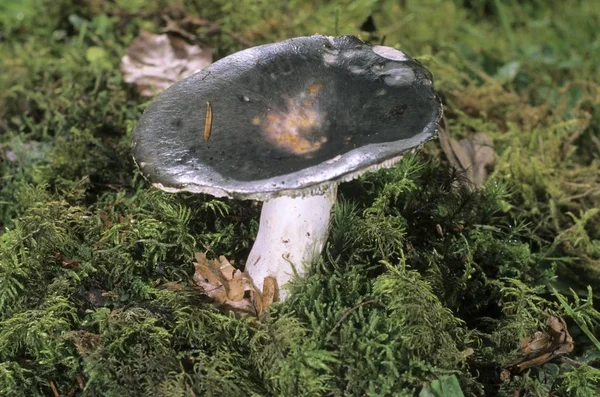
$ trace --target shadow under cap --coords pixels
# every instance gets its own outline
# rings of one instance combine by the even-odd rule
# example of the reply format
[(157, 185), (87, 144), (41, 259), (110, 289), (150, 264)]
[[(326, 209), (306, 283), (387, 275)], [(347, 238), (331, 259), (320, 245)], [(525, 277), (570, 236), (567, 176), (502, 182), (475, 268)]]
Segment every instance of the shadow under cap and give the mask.
[[(388, 47), (372, 47), (352, 36), (332, 37), (312, 36), (297, 38), (245, 50), (222, 59), (196, 74), (176, 83), (156, 98), (146, 111), (133, 132), (133, 154), (144, 176), (160, 188), (171, 192), (186, 191), (243, 199), (265, 200), (284, 195), (300, 195), (319, 192), (338, 182), (355, 178), (368, 171), (390, 165), (399, 159), (403, 153), (435, 137), (442, 105), (434, 89), (429, 72), (406, 54)], [(204, 139), (207, 101), (212, 109), (212, 126), (208, 142)]]

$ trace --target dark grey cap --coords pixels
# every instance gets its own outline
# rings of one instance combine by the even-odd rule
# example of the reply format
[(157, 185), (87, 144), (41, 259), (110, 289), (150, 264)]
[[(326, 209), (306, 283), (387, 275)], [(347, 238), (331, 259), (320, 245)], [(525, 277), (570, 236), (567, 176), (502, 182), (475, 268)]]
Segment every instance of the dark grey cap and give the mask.
[[(228, 56), (167, 89), (150, 104), (133, 132), (133, 155), (145, 177), (163, 190), (208, 193), (219, 197), (264, 200), (283, 195), (296, 195), (323, 190), (333, 184), (354, 178), (368, 171), (393, 164), (405, 152), (435, 137), (441, 113), (441, 102), (433, 87), (430, 73), (418, 62), (394, 48), (369, 45), (352, 36), (332, 37), (312, 36), (291, 39), (278, 43), (255, 47)], [(212, 123), (206, 123), (207, 107), (212, 109)]]

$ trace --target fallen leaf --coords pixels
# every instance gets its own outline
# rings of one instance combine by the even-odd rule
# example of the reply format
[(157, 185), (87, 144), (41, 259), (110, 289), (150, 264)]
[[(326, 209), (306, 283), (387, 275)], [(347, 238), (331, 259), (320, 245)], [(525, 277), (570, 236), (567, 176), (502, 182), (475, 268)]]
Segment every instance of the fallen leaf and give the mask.
[(493, 147), (493, 141), (486, 133), (476, 133), (470, 138), (458, 141), (450, 137), (448, 129), (445, 125), (444, 128), (440, 128), (439, 137), (440, 143), (448, 161), (457, 169), (463, 171), (469, 182), (475, 187), (480, 188), (484, 183), (488, 175), (488, 170), (492, 168), (495, 164), (495, 151)]
[(243, 274), (240, 270), (232, 266), (224, 256), (220, 256), (219, 260), (221, 264), (220, 271), (226, 282), (224, 285), (228, 299), (235, 301), (239, 301), (244, 298), (245, 290), (245, 286), (251, 283), (250, 279)]
[(532, 335), (522, 340), (519, 346), (521, 353), (521, 357), (505, 366), (504, 368), (518, 373), (528, 368), (542, 365), (559, 356), (569, 353), (573, 350), (574, 346), (573, 340), (568, 331), (565, 321), (557, 316), (548, 315), (547, 324), (547, 329), (544, 331), (537, 331)]
[(270, 277), (265, 278), (262, 294), (257, 291), (250, 277), (245, 273), (236, 268), (223, 256), (210, 260), (202, 253), (196, 253), (194, 265), (195, 269), (194, 281), (204, 292), (208, 296), (213, 299), (216, 304), (242, 315), (251, 315), (260, 316), (272, 303), (276, 297), (277, 288), (275, 279)]
[(134, 40), (128, 49), (126, 55), (122, 57), (120, 68), (125, 82), (134, 84), (141, 95), (146, 96), (153, 96), (161, 92), (174, 83), (203, 69), (212, 63), (212, 49), (189, 44), (181, 38), (173, 34), (166, 34), (156, 35), (143, 30)]
[(262, 298), (262, 302), (263, 308), (269, 307), (274, 301), (278, 294), (277, 285), (275, 278), (271, 277), (265, 277), (263, 285)]
[(205, 263), (199, 262), (194, 263), (195, 271), (194, 280), (203, 290), (207, 296), (214, 299), (219, 303), (225, 303), (228, 299), (226, 291), (218, 274), (210, 266), (206, 265), (207, 261), (203, 262)]

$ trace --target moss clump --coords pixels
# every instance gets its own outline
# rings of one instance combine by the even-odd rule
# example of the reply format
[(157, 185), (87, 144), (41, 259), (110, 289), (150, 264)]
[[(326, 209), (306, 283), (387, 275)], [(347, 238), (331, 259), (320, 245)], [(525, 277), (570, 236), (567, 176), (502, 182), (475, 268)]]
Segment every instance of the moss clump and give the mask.
[[(7, 1), (0, 5), (0, 69), (11, 71), (0, 76), (0, 395), (124, 395), (412, 395), (429, 392), (457, 378), (465, 395), (536, 395), (596, 396), (600, 388), (599, 313), (592, 293), (600, 285), (600, 182), (598, 178), (600, 121), (598, 27), (600, 12), (593, 1), (531, 3), (407, 1), (306, 2), (176, 1), (127, 2)], [(444, 100), (448, 130), (457, 138), (484, 131), (494, 138), (498, 159), (496, 169), (480, 192), (464, 186), (463, 177), (441, 160), (439, 147), (430, 143), (419, 156), (409, 156), (394, 167), (342, 185), (326, 250), (304, 280), (295, 280), (289, 301), (275, 305), (260, 321), (239, 319), (217, 311), (193, 286), (191, 261), (196, 250), (243, 261), (256, 233), (259, 208), (251, 203), (220, 200), (205, 196), (169, 195), (152, 189), (139, 176), (129, 157), (130, 131), (147, 103), (120, 80), (118, 61), (139, 29), (159, 30), (164, 14), (175, 16), (184, 11), (219, 23), (221, 34), (200, 27), (196, 33), (222, 57), (249, 42), (258, 44), (303, 34), (355, 34), (365, 16), (372, 12), (388, 45), (400, 45), (432, 69)], [(556, 360), (501, 380), (501, 368), (519, 356), (518, 342), (545, 326), (547, 312), (565, 318), (576, 348), (567, 361)]]

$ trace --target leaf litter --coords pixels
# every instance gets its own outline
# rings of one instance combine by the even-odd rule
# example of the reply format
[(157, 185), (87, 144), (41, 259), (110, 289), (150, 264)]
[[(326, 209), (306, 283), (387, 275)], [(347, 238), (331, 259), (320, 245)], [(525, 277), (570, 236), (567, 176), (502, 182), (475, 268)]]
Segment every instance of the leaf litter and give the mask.
[(249, 315), (260, 316), (273, 302), (277, 294), (277, 287), (275, 279), (271, 277), (265, 278), (262, 292), (257, 291), (250, 277), (246, 273), (235, 268), (225, 257), (220, 255), (218, 259), (208, 259), (204, 253), (196, 253), (194, 265), (195, 269), (194, 278), (195, 283), (201, 288), (208, 297), (212, 298), (218, 306), (232, 311), (239, 315), (245, 316)]
[(440, 128), (439, 137), (440, 143), (443, 151), (451, 165), (457, 169), (464, 172), (465, 176), (472, 186), (477, 188), (481, 188), (487, 179), (489, 171), (495, 166), (495, 151), (492, 138), (486, 134), (480, 132), (476, 133), (470, 138), (463, 139), (458, 141), (450, 136), (446, 123), (445, 122), (443, 128)]
[(561, 318), (548, 314), (547, 325), (546, 331), (537, 331), (527, 337), (520, 342), (519, 347), (521, 353), (520, 357), (506, 365), (505, 365), (501, 375), (501, 379), (509, 379), (511, 373), (519, 373), (529, 368), (540, 366), (552, 360), (560, 357), (573, 351), (574, 347), (574, 341), (568, 331), (565, 321)]
[(169, 33), (157, 35), (143, 30), (133, 41), (127, 51), (126, 55), (122, 57), (120, 67), (124, 81), (135, 85), (140, 95), (150, 97), (160, 93), (174, 83), (198, 72), (212, 63), (213, 55), (212, 49), (202, 46), (189, 44), (176, 34)]

